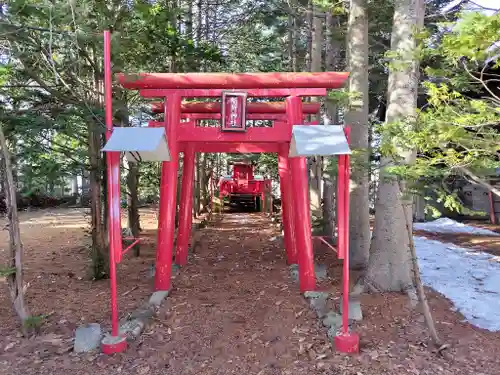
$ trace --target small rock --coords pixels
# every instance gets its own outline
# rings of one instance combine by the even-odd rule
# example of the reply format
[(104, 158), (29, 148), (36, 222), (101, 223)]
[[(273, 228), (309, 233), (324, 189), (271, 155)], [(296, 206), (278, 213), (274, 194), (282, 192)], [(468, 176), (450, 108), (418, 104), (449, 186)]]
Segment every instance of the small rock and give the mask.
[(323, 280), (327, 279), (327, 266), (323, 264), (315, 264), (314, 269), (315, 267), (315, 271), (316, 279), (320, 281)]
[(16, 343), (12, 342), (8, 344), (7, 344), (4, 349), (4, 351), (7, 351), (11, 349), (16, 345), (14, 344)]
[(40, 339), (43, 343), (46, 343), (51, 344), (55, 346), (60, 346), (63, 342), (62, 336), (53, 334), (46, 334), (48, 335), (41, 336)]
[[(360, 301), (357, 299), (349, 298), (348, 309), (348, 316), (350, 320), (362, 321), (363, 317), (362, 312), (361, 305)], [(340, 302), (340, 312), (342, 312), (342, 299)]]
[(322, 321), (323, 325), (326, 327), (337, 327), (334, 329), (337, 329), (342, 326), (342, 316), (335, 312), (331, 311), (326, 314), (326, 316)]
[(169, 291), (155, 291), (151, 296), (149, 300), (149, 304), (152, 305), (156, 306), (154, 307), (159, 307), (165, 298), (169, 295)]
[(154, 278), (155, 277), (156, 267), (155, 269), (155, 265), (154, 263), (150, 265), (148, 271), (148, 275), (150, 278)]
[(310, 299), (310, 307), (314, 310), (320, 320), (322, 318), (328, 313), (327, 299), (325, 298), (314, 298)]
[(304, 297), (307, 298), (313, 298), (311, 299), (322, 298), (326, 299), (329, 297), (329, 293), (325, 292), (311, 291), (307, 291), (304, 293)]
[(328, 329), (327, 334), (327, 338), (328, 336), (329, 340), (333, 340), (340, 332), (340, 327), (332, 326)]
[(126, 323), (121, 324), (120, 329), (119, 328), (120, 335), (125, 335), (129, 338), (136, 338), (140, 335), (143, 330), (145, 326), (145, 321), (144, 321), (140, 319), (134, 319), (130, 320), (125, 322)]
[(298, 266), (297, 264), (293, 264), (289, 266), (290, 275), (293, 280), (297, 282), (299, 281), (299, 273)]
[(98, 349), (100, 346), (102, 335), (100, 324), (95, 323), (91, 323), (83, 326), (76, 329), (75, 333), (74, 350), (75, 352), (80, 353), (87, 352)]

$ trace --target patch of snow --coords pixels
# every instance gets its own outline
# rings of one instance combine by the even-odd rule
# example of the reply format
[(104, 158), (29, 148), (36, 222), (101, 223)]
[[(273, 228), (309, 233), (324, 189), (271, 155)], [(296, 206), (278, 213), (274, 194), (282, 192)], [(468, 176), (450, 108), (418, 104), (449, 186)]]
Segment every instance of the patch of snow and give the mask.
[(415, 236), (414, 239), (423, 283), (450, 299), (455, 306), (456, 310), (463, 314), (467, 321), (481, 328), (493, 331), (500, 331), (500, 289), (500, 265), (492, 255), (482, 252), (478, 252), (422, 237)]
[(451, 219), (447, 218), (440, 218), (433, 221), (421, 223), (414, 223), (413, 228), (419, 230), (430, 232), (439, 233), (463, 233), (479, 235), (492, 236), (500, 236), (498, 233), (485, 229), (479, 228), (461, 223)]

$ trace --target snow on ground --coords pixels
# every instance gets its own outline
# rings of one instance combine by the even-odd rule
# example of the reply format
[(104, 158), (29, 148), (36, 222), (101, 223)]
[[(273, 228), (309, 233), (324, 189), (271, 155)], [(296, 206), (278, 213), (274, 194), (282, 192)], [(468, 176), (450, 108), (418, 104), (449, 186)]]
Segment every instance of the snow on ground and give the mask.
[(492, 255), (463, 248), (422, 237), (414, 237), (423, 283), (441, 293), (452, 301), (458, 311), (465, 316), (466, 320), (478, 327), (494, 331), (500, 331), (500, 287), (500, 263)]
[(416, 230), (420, 230), (429, 232), (440, 233), (465, 233), (478, 235), (493, 236), (500, 236), (498, 233), (485, 229), (475, 227), (460, 223), (448, 218), (440, 218), (433, 221), (421, 223), (414, 223), (413, 228)]

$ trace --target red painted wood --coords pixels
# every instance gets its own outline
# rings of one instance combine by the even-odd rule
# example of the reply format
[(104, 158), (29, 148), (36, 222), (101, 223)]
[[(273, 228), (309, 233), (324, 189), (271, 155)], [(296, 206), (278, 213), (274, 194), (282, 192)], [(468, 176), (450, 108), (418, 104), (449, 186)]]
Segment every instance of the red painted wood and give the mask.
[(267, 143), (276, 142), (280, 143), (290, 142), (292, 134), (291, 127), (282, 126), (270, 127), (257, 127), (249, 128), (243, 133), (223, 132), (217, 127), (206, 127), (180, 126), (178, 129), (178, 142), (195, 142), (199, 141), (206, 142), (250, 143), (260, 142)]
[[(181, 119), (198, 120), (221, 120), (221, 113), (185, 113), (181, 115)], [(258, 120), (281, 121), (286, 121), (286, 114), (272, 114), (254, 113), (245, 115), (247, 120)]]
[(172, 257), (174, 242), (175, 224), (177, 204), (176, 205), (177, 187), (178, 165), (179, 158), (178, 149), (178, 132), (181, 127), (177, 126), (180, 121), (180, 109), (181, 100), (180, 96), (174, 93), (167, 100), (167, 108), (165, 115), (167, 123), (166, 129), (168, 145), (170, 152), (170, 156), (171, 160), (162, 162), (162, 167), (160, 181), (160, 203), (158, 219), (157, 246), (156, 254), (155, 287), (156, 291), (168, 291), (171, 287), (172, 263)]
[[(214, 153), (261, 153), (265, 152), (268, 153), (278, 153), (279, 144), (275, 143), (241, 143), (223, 142), (211, 143), (198, 142), (193, 144), (195, 152)], [(180, 150), (182, 153), (185, 149), (187, 144), (185, 143), (180, 143)], [(285, 147), (289, 147), (288, 143)]]
[[(119, 333), (119, 329), (117, 297), (117, 286), (116, 263), (121, 262), (122, 252), (121, 227), (120, 200), (120, 153), (116, 152), (106, 152), (107, 172), (108, 213), (109, 223), (109, 229), (108, 227), (110, 252), (109, 251), (110, 263), (111, 314), (112, 336), (117, 337)], [(109, 140), (113, 130), (112, 89), (111, 60), (111, 38), (110, 31), (106, 30), (104, 33), (104, 78), (105, 112), (106, 140)], [(112, 350), (122, 351), (126, 349), (126, 343), (109, 349)]]
[(349, 74), (345, 72), (300, 72), (276, 73), (271, 73), (137, 73), (127, 74), (119, 73), (117, 76), (119, 82), (125, 89), (268, 89), (291, 88), (325, 88), (334, 89), (341, 88), (347, 79)]
[[(294, 232), (298, 254), (299, 276), (300, 292), (311, 291), (315, 290), (316, 282), (315, 283), (314, 255), (312, 247), (311, 221), (310, 214), (309, 191), (307, 173), (307, 163), (305, 157), (294, 157), (289, 159), (293, 196), (293, 202), (286, 202), (287, 205), (293, 205), (293, 215), (298, 219), (294, 221)], [(302, 103), (299, 97), (288, 97), (286, 100), (287, 106), (288, 124), (298, 124), (303, 117)]]
[(195, 161), (195, 152), (193, 144), (188, 144), (184, 150), (183, 168), (182, 177), (182, 185), (179, 212), (179, 223), (177, 240), (176, 245), (176, 253), (175, 257), (176, 263), (180, 266), (186, 265), (188, 257), (188, 248), (190, 236), (192, 232), (192, 215), (194, 179)]
[(289, 144), (282, 144), (279, 146), (278, 157), (278, 169), (280, 181), (280, 185), (282, 204), (282, 214), (285, 248), (288, 264), (298, 264), (298, 256), (295, 236), (294, 231), (293, 196), (292, 184), (290, 166), (288, 155), (289, 151)]
[[(349, 260), (349, 223), (350, 201), (350, 155), (343, 155), (345, 161), (344, 170), (339, 170), (338, 173), (344, 173), (344, 184), (343, 188), (344, 200), (344, 244), (343, 242), (344, 250), (343, 271), (342, 300), (342, 332), (344, 336), (349, 335), (348, 318), (349, 294), (350, 285), (349, 284), (349, 275), (350, 271)], [(348, 126), (344, 129), (348, 144), (350, 144), (350, 128)]]
[[(245, 91), (249, 97), (276, 97), (299, 96), (309, 96), (311, 97), (326, 96), (327, 92), (326, 88), (310, 88), (288, 89), (284, 88), (282, 89), (246, 89)], [(220, 89), (184, 89), (180, 90), (172, 89), (142, 89), (139, 94), (143, 97), (152, 98), (156, 97), (158, 98), (167, 96), (174, 91), (178, 92), (183, 98), (196, 98), (221, 97), (223, 92), (228, 90)]]
[[(247, 103), (246, 113), (273, 114), (285, 114), (285, 102), (261, 102), (255, 103)], [(181, 106), (181, 113), (221, 113), (221, 104), (217, 102), (184, 102)], [(303, 114), (316, 114), (320, 110), (321, 104), (316, 102), (317, 103), (303, 103)], [(164, 102), (156, 102), (152, 104), (152, 111), (155, 113), (164, 113)]]

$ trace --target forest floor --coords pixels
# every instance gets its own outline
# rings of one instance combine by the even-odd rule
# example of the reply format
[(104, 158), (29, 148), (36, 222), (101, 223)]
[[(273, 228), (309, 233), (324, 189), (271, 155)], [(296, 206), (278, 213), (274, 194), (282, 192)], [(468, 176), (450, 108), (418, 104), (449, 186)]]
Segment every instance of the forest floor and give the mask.
[[(107, 356), (98, 353), (76, 354), (71, 351), (74, 328), (86, 322), (98, 322), (109, 329), (108, 281), (88, 281), (88, 241), (84, 213), (77, 209), (41, 211), (21, 214), (21, 230), (26, 252), (27, 303), (33, 315), (46, 314), (38, 336), (28, 339), (20, 337), (6, 287), (2, 281), (0, 294), (0, 374), (17, 375), (43, 374), (64, 375), (137, 374), (195, 375), (236, 374), (270, 375), (275, 374), (403, 375), (408, 374), (500, 374), (500, 334), (479, 329), (463, 321), (463, 316), (451, 310), (449, 302), (439, 294), (429, 291), (429, 300), (440, 336), (450, 345), (445, 359), (432, 350), (422, 316), (417, 310), (410, 310), (406, 296), (390, 294), (380, 296), (366, 295), (362, 297), (364, 319), (353, 327), (361, 336), (361, 355), (346, 356), (335, 353), (322, 327), (299, 292), (297, 284), (290, 278), (277, 228), (260, 214), (226, 214), (198, 232), (197, 237), (203, 239), (190, 256), (189, 264), (175, 276), (172, 293), (149, 328), (122, 354)], [(142, 215), (145, 241), (139, 259), (128, 254), (119, 267), (119, 312), (125, 315), (144, 302), (153, 289), (149, 266), (153, 263), (156, 220), (151, 210), (143, 210)], [(337, 306), (340, 290), (341, 264), (326, 248), (316, 248), (317, 262), (328, 265), (329, 278), (318, 287), (330, 291), (334, 297), (331, 303)], [(8, 240), (7, 231), (0, 232), (0, 263), (4, 263)]]

